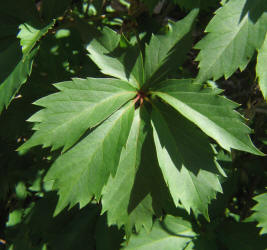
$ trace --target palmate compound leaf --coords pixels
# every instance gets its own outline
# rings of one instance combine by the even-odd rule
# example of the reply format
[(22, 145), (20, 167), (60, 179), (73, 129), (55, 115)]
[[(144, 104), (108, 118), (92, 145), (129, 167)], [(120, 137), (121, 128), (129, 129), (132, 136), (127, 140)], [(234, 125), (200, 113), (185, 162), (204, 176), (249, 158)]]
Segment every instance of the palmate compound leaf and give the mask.
[(265, 40), (263, 44), (263, 45), (259, 51), (258, 54), (257, 64), (256, 69), (257, 75), (259, 79), (259, 85), (263, 95), (266, 100), (267, 98), (267, 32), (266, 35)]
[(205, 133), (214, 139), (222, 147), (228, 151), (232, 149), (236, 149), (252, 153), (258, 155), (265, 155), (254, 146), (249, 137), (250, 129), (243, 123), (244, 119), (239, 113), (233, 110), (238, 107), (238, 105), (222, 96), (220, 96), (221, 90), (207, 87), (203, 87), (203, 85), (194, 83), (192, 79), (180, 79), (178, 80), (167, 80), (158, 85), (156, 90), (151, 91), (152, 95), (155, 95), (159, 97), (169, 104), (181, 114), (196, 125)]
[[(207, 217), (207, 205), (215, 195), (216, 191), (221, 191), (217, 176), (221, 171), (214, 159), (214, 155), (207, 141), (204, 137), (189, 121), (194, 123), (226, 149), (236, 148), (257, 154), (261, 154), (252, 144), (248, 136), (250, 130), (242, 122), (241, 116), (233, 110), (237, 105), (223, 97), (219, 96), (220, 90), (205, 88), (199, 84), (193, 84), (191, 80), (168, 80), (146, 93), (146, 98), (152, 98), (156, 95), (172, 106), (186, 118), (176, 118), (184, 121), (179, 126), (187, 124), (185, 129), (196, 136), (206, 150), (195, 145), (184, 135), (170, 129), (166, 121), (169, 117), (154, 110), (153, 115), (154, 138), (156, 143), (156, 148), (153, 139), (153, 131), (149, 114), (144, 104), (134, 112), (134, 101), (122, 106), (137, 94), (135, 89), (141, 86), (143, 70), (141, 57), (137, 56), (130, 66), (122, 60), (128, 60), (127, 52), (118, 46), (120, 37), (114, 32), (104, 28), (104, 35), (97, 37), (90, 43), (88, 48), (91, 57), (105, 74), (109, 74), (120, 79), (76, 79), (56, 85), (61, 92), (43, 98), (36, 103), (46, 108), (34, 114), (29, 120), (37, 123), (35, 126), (36, 134), (19, 149), (24, 150), (36, 145), (52, 146), (53, 150), (64, 146), (63, 151), (71, 147), (89, 129), (98, 125), (94, 130), (71, 149), (58, 158), (49, 171), (45, 179), (55, 181), (54, 187), (58, 192), (60, 197), (55, 213), (59, 213), (64, 207), (71, 207), (78, 203), (83, 207), (94, 197), (98, 200), (102, 197), (103, 213), (107, 211), (108, 223), (120, 226), (125, 225), (126, 234), (130, 236), (133, 226), (138, 232), (144, 226), (147, 230), (152, 227), (153, 215), (161, 215), (167, 203), (172, 203), (172, 198), (178, 206), (178, 200), (182, 202), (188, 211), (192, 208), (196, 214), (202, 213)], [(188, 185), (184, 192), (190, 191), (190, 195), (184, 194), (178, 190), (177, 185), (170, 175), (169, 168), (173, 173), (174, 178), (180, 173)], [(207, 160), (205, 165), (200, 155), (197, 159), (184, 145), (204, 154)], [(173, 148), (166, 151), (161, 144), (165, 139)], [(173, 155), (181, 157), (172, 162)], [(168, 165), (161, 160), (164, 156)], [(120, 55), (119, 59), (114, 55)]]
[(44, 145), (44, 147), (52, 146), (53, 150), (63, 147), (63, 151), (64, 151), (71, 147), (83, 134), (86, 130), (96, 126), (118, 109), (125, 103), (136, 95), (133, 88), (126, 82), (117, 79), (101, 78), (94, 78), (80, 79), (76, 78), (71, 81), (55, 84), (55, 87), (62, 91), (42, 98), (35, 102), (35, 104), (46, 108), (34, 114), (28, 121), (36, 122), (34, 129), (36, 131), (32, 137), (18, 149), (23, 151), (37, 145)]
[(115, 175), (121, 152), (129, 134), (134, 113), (134, 102), (131, 101), (112, 115), (74, 147), (58, 158), (49, 170), (44, 181), (55, 180), (53, 188), (59, 191), (59, 200), (55, 212), (57, 214), (69, 205), (71, 207), (78, 203), (83, 207), (88, 204), (93, 197), (99, 200), (100, 198), (102, 189), (108, 179), (110, 174)]
[(209, 143), (208, 137), (189, 121), (179, 114), (173, 109), (162, 104), (158, 103), (153, 105), (152, 118), (152, 122), (154, 138), (159, 164), (176, 206), (181, 202), (187, 211), (190, 213), (190, 209), (194, 210), (195, 215), (202, 214), (208, 219), (208, 205), (212, 199), (216, 198), (216, 192), (223, 192), (218, 177), (220, 174), (225, 175), (223, 171), (215, 160), (214, 152)]
[(139, 88), (143, 83), (144, 79), (143, 64), (143, 60), (142, 55), (137, 46), (131, 47), (124, 50), (119, 47), (121, 36), (114, 31), (106, 27), (104, 27), (101, 34), (96, 33), (94, 39), (88, 44), (87, 49), (89, 52), (89, 56), (100, 69), (103, 74), (109, 75), (118, 78), (122, 80), (127, 81), (135, 88)]
[(145, 79), (146, 85), (152, 84), (160, 80), (166, 76), (171, 70), (176, 69), (184, 62), (186, 54), (191, 47), (191, 36), (190, 32), (192, 28), (195, 19), (198, 13), (198, 9), (194, 9), (183, 19), (171, 25), (169, 30), (167, 34), (161, 35), (153, 35), (148, 45), (146, 45), (145, 52), (145, 62), (144, 66), (145, 70)]
[(244, 70), (252, 57), (256, 49), (260, 48), (263, 42), (267, 28), (267, 1), (263, 0), (233, 0), (229, 1), (219, 9), (214, 17), (210, 22), (205, 31), (209, 33), (194, 47), (201, 50), (196, 59), (199, 63), (200, 70), (196, 80), (199, 82), (203, 82), (211, 78), (215, 80), (223, 76), (226, 78), (230, 77), (237, 69)]
[(251, 221), (257, 221), (258, 223), (258, 227), (260, 227), (262, 228), (260, 232), (260, 234), (267, 234), (267, 215), (266, 211), (267, 205), (267, 192), (265, 193), (264, 193), (253, 198), (257, 203), (253, 208), (253, 209), (255, 212), (250, 216), (248, 220)]
[(142, 250), (177, 250), (184, 249), (192, 240), (196, 235), (196, 234), (193, 230), (192, 226), (189, 222), (178, 217), (170, 216), (172, 215), (167, 215), (163, 221), (157, 220), (154, 224), (151, 232), (146, 232), (148, 231), (142, 230), (138, 235), (132, 235), (131, 240), (130, 238), (129, 244), (125, 244), (125, 249)]

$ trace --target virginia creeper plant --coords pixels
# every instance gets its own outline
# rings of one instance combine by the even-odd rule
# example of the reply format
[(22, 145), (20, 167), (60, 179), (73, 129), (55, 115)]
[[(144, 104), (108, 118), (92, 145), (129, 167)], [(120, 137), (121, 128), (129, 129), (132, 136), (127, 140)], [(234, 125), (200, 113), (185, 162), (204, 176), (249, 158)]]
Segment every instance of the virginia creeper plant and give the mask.
[(166, 249), (170, 250), (211, 249), (266, 249), (267, 243), (267, 162), (265, 157), (267, 141), (267, 34), (267, 0), (175, 0), (169, 1), (109, 0), (43, 0), (39, 1), (27, 0), (0, 2), (0, 163), (0, 246), (4, 249), (65, 249)]

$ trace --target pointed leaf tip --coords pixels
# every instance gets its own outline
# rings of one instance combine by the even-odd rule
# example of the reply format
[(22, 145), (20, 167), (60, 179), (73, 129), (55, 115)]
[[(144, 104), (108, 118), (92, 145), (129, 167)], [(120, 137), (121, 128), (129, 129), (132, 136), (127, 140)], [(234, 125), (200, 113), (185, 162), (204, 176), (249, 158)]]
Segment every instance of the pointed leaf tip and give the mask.
[(182, 80), (167, 80), (157, 87), (152, 93), (165, 101), (180, 113), (199, 127), (204, 132), (218, 142), (218, 144), (228, 151), (232, 149), (236, 149), (248, 152), (256, 155), (265, 156), (262, 152), (255, 147), (250, 139), (249, 134), (252, 131), (243, 123), (243, 119), (239, 113), (232, 109), (236, 108), (236, 104), (224, 97), (217, 95), (216, 89), (212, 88), (203, 88), (203, 84), (196, 84), (191, 82), (193, 81), (184, 79)]

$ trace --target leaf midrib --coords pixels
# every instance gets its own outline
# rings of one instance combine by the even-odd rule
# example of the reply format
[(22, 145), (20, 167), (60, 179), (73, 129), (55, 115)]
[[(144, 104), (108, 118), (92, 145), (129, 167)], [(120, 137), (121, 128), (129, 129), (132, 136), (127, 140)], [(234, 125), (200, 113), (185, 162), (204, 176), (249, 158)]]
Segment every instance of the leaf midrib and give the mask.
[[(214, 127), (218, 127), (219, 129), (224, 131), (229, 135), (232, 137), (236, 138), (234, 139), (236, 140), (244, 146), (247, 147), (247, 145), (243, 143), (240, 139), (235, 136), (232, 135), (229, 131), (222, 127), (218, 125), (212, 120), (208, 117), (204, 115), (198, 111), (189, 106), (188, 104), (176, 98), (171, 95), (167, 94), (163, 92), (153, 92), (153, 94), (155, 94), (161, 97), (161, 95), (166, 96), (169, 98), (170, 98), (177, 102), (177, 101), (181, 103), (186, 106), (186, 107), (194, 112), (195, 112), (199, 115), (205, 119), (206, 119), (210, 122), (211, 122)], [(174, 107), (179, 113), (184, 116), (183, 114)], [(196, 122), (192, 122), (195, 123), (199, 128), (199, 126)], [(191, 119), (190, 118), (186, 118), (189, 119), (191, 122)], [(201, 129), (202, 131), (202, 128)]]
[[(141, 123), (141, 119), (139, 119), (138, 124), (138, 133), (135, 138), (136, 138), (135, 143), (136, 146), (134, 147), (136, 148), (135, 153), (135, 158), (134, 156), (135, 161), (133, 165), (134, 165), (133, 167), (135, 170), (135, 175), (137, 171), (137, 154), (138, 152), (137, 147), (138, 143), (138, 139), (140, 135), (140, 129)], [(125, 181), (124, 178), (121, 178), (119, 184), (121, 184), (116, 186), (118, 186), (117, 190), (119, 190), (122, 183)], [(127, 174), (129, 173), (125, 172), (124, 177), (127, 176), (129, 175)], [(115, 194), (117, 192), (114, 192), (114, 195), (111, 196), (114, 196)], [(126, 193), (123, 194), (127, 195)], [(116, 208), (117, 206), (117, 205), (115, 206)], [(112, 207), (114, 208), (114, 206)], [(132, 145), (131, 146), (132, 148)]]
[[(105, 101), (97, 103), (96, 104), (92, 106), (87, 106), (89, 107), (83, 110), (83, 111), (78, 113), (78, 114), (67, 121), (56, 127), (52, 130), (45, 130), (41, 132), (44, 134), (48, 134), (53, 133), (59, 129), (60, 129), (67, 126), (68, 124), (73, 122), (73, 121), (78, 119), (80, 117), (84, 116), (84, 114), (93, 112), (96, 108), (100, 106), (109, 101), (109, 100), (114, 98), (117, 97), (125, 95), (127, 93), (131, 93), (131, 91), (124, 91), (126, 92), (121, 92), (115, 95), (113, 95), (103, 100)], [(99, 122), (93, 125), (91, 125), (91, 127), (88, 126), (88, 128), (92, 128), (93, 127), (100, 123), (102, 121), (99, 121)], [(44, 128), (46, 125), (45, 121), (43, 124)]]
[[(72, 188), (74, 185), (75, 187), (77, 183), (80, 179), (80, 176), (82, 176), (86, 173), (85, 172), (90, 170), (90, 168), (89, 166), (96, 153), (97, 153), (100, 151), (101, 147), (103, 147), (104, 142), (107, 138), (108, 134), (110, 134), (110, 130), (111, 132), (113, 129), (121, 119), (124, 114), (128, 111), (128, 107), (127, 109), (125, 109), (123, 113), (119, 116), (118, 117), (114, 123), (110, 126), (108, 130), (106, 130), (106, 134), (101, 141), (100, 139), (98, 143), (98, 144), (95, 148), (94, 146), (94, 150), (92, 154), (90, 154), (90, 158), (87, 165), (85, 165), (81, 173), (75, 176), (77, 177), (73, 179), (75, 180), (71, 182), (73, 184), (69, 185), (67, 185), (67, 190), (70, 189), (70, 187), (71, 185), (71, 190), (74, 188)], [(78, 163), (85, 160), (86, 159), (81, 159), (81, 161), (76, 162)], [(48, 179), (51, 180), (56, 180), (56, 178), (54, 179)], [(101, 162), (104, 164), (104, 161)], [(53, 166), (56, 167), (56, 166), (57, 165)], [(63, 187), (65, 186), (64, 184)]]
[[(195, 190), (197, 194), (198, 199), (201, 203), (201, 198), (197, 188), (191, 176), (191, 172), (187, 170), (187, 168), (185, 164), (186, 161), (185, 160), (181, 153), (180, 154), (179, 148), (174, 139), (173, 141), (175, 148), (175, 150), (177, 154), (181, 160), (181, 169), (179, 170), (176, 165), (171, 159), (171, 157), (170, 155), (171, 164), (174, 165), (175, 168), (178, 172), (179, 177), (177, 178), (180, 178), (182, 174), (183, 173), (181, 173), (183, 166), (185, 170), (185, 172), (186, 170), (190, 177), (190, 180), (193, 184)], [(168, 133), (172, 139), (173, 138), (175, 137), (171, 136), (172, 134), (172, 130), (169, 125), (164, 118), (164, 117), (158, 109), (157, 109), (161, 116), (164, 121), (165, 124), (168, 129)], [(170, 187), (170, 183), (169, 185), (168, 180), (166, 180), (168, 187)], [(177, 195), (176, 197), (178, 196), (178, 199), (181, 200), (181, 199), (180, 195)], [(175, 201), (174, 201), (175, 203), (177, 202)], [(158, 137), (159, 139), (159, 136)], [(166, 150), (167, 152), (167, 149)]]
[[(240, 31), (248, 21), (248, 16), (246, 15), (243, 19), (237, 30), (235, 32), (231, 32), (233, 33), (231, 41), (229, 38), (229, 43), (228, 41), (227, 46), (224, 46), (223, 50), (220, 50), (220, 53), (217, 54), (216, 58), (213, 58), (212, 63), (213, 61), (213, 64), (210, 63), (208, 67), (206, 65), (205, 69), (206, 69), (204, 74), (204, 78), (206, 78), (205, 76), (210, 70), (210, 69), (214, 67), (214, 61), (215, 62), (220, 60), (218, 58), (222, 57), (221, 56), (228, 48), (233, 42)], [(202, 77), (200, 77), (201, 75), (199, 74), (200, 75), (196, 78), (196, 82), (197, 81), (203, 82), (205, 80), (201, 80), (203, 79), (203, 73), (202, 73)], [(211, 31), (208, 35), (210, 34), (212, 35)], [(229, 31), (228, 35), (230, 33)]]
[[(121, 79), (121, 80), (125, 81), (128, 80), (129, 82), (130, 83), (132, 78), (132, 84), (136, 85), (134, 86), (130, 84), (130, 85), (135, 88), (140, 89), (140, 84), (133, 73), (128, 70), (125, 69), (124, 64), (117, 58), (111, 57), (109, 58), (111, 58), (117, 61), (124, 70), (125, 70), (124, 75), (125, 79)], [(100, 52), (97, 50), (92, 46), (88, 46), (88, 48), (87, 48), (90, 54), (89, 53), (90, 58), (94, 61), (91, 57), (92, 53), (91, 49), (92, 51), (93, 49), (93, 53), (107, 57), (109, 56), (104, 53)], [(105, 72), (106, 70), (100, 67), (101, 72), (105, 74), (106, 74)], [(130, 77), (128, 78), (127, 79), (127, 75), (128, 73)], [(106, 51), (107, 54), (110, 51)], [(116, 77), (117, 78), (119, 79), (120, 78)]]

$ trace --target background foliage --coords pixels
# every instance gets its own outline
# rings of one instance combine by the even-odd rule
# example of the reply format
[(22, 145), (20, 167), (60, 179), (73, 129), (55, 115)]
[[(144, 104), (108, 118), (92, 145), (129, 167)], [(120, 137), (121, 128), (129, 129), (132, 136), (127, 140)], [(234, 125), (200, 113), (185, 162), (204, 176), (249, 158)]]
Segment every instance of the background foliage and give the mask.
[(0, 225), (0, 248), (5, 249), (166, 249), (219, 249), (267, 249), (267, 161), (264, 155), (267, 151), (267, 0), (174, 0), (170, 1), (148, 0), (139, 1), (99, 0), (22, 0), (0, 2)]

